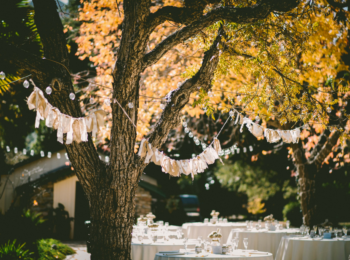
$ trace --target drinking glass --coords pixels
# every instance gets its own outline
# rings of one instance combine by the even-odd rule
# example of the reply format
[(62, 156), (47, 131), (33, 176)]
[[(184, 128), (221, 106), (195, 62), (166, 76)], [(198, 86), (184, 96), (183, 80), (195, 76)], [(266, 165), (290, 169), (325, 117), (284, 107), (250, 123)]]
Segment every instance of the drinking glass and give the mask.
[(342, 229), (344, 233), (345, 236), (347, 236), (347, 232), (348, 232), (347, 228), (344, 226)]
[(207, 218), (205, 218), (204, 221), (205, 224), (209, 223), (209, 219)]
[(243, 244), (245, 248), (246, 251), (248, 247), (248, 238), (244, 238), (243, 240)]
[(187, 254), (187, 245), (188, 239), (186, 238), (184, 238), (184, 244), (185, 254)]
[(246, 222), (246, 226), (248, 230), (249, 227), (249, 221), (248, 220), (244, 222)]
[(324, 232), (324, 229), (322, 228), (318, 228), (318, 230), (320, 237), (322, 237)]
[(286, 222), (286, 228), (289, 229), (290, 227), (290, 221), (288, 219)]
[(263, 221), (259, 220), (258, 221), (259, 228), (263, 227), (262, 226), (262, 222)]
[(310, 227), (306, 227), (305, 229), (306, 235), (309, 235)]
[(180, 239), (182, 238), (181, 231), (179, 230), (175, 233), (177, 234), (177, 238)]
[(198, 243), (201, 244), (202, 244), (203, 237), (202, 236), (198, 236)]
[(143, 235), (143, 230), (141, 230), (137, 233), (137, 237), (140, 243), (141, 242), (143, 241), (144, 233)]
[(157, 221), (157, 223), (158, 223), (160, 228), (163, 227), (164, 223), (164, 221)]
[(166, 228), (169, 227), (169, 222), (165, 222), (164, 225)]
[(315, 225), (314, 224), (313, 229), (315, 232), (316, 235), (317, 233), (317, 225)]
[(224, 218), (223, 221), (223, 223), (228, 223), (228, 219), (226, 218)]

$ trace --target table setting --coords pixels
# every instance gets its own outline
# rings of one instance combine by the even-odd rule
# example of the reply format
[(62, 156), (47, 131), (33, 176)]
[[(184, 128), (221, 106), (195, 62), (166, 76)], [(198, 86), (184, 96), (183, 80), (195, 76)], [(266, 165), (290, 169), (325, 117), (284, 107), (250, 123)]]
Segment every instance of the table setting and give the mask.
[(245, 239), (249, 241), (249, 249), (251, 249), (269, 252), (275, 255), (278, 249), (282, 237), (286, 236), (290, 236), (300, 234), (300, 229), (290, 228), (290, 224), (288, 220), (286, 223), (286, 227), (278, 221), (273, 219), (271, 215), (265, 218), (265, 224), (260, 221), (255, 225), (251, 222), (247, 222), (246, 228), (242, 229), (232, 229), (226, 241), (226, 243), (231, 245), (236, 243), (239, 249), (244, 249), (244, 241)]
[(282, 237), (280, 244), (276, 253), (275, 260), (292, 260), (296, 259), (301, 260), (310, 260), (347, 259), (350, 255), (350, 236), (347, 235), (347, 228), (339, 229), (334, 229), (331, 227), (323, 227), (313, 226), (311, 231), (309, 227), (302, 225), (300, 229), (301, 235), (298, 236)]
[(227, 239), (230, 232), (232, 228), (245, 228), (246, 224), (243, 222), (228, 222), (227, 218), (220, 218), (218, 217), (220, 213), (216, 211), (212, 211), (211, 216), (213, 217), (210, 219), (207, 218), (203, 220), (205, 222), (187, 223), (183, 224), (182, 228), (186, 238), (193, 239), (197, 239), (199, 235), (204, 237), (209, 233), (216, 230), (218, 228), (220, 228), (223, 238), (225, 241)]

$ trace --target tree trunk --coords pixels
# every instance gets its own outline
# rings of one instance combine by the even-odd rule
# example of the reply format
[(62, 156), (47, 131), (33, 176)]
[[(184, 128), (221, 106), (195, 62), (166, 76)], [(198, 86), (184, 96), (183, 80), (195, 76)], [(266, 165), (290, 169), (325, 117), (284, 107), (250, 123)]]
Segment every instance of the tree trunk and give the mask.
[(316, 191), (316, 167), (312, 167), (306, 163), (304, 164), (298, 165), (299, 181), (298, 181), (300, 189), (299, 192), (302, 211), (302, 214), (306, 225), (311, 226), (319, 224), (319, 220), (317, 219), (316, 208), (317, 210)]
[(135, 210), (135, 184), (131, 182), (121, 182), (117, 188), (103, 188), (91, 194), (89, 199), (90, 205), (91, 227), (90, 231), (91, 253), (91, 260), (127, 260), (131, 259), (131, 235), (134, 222)]

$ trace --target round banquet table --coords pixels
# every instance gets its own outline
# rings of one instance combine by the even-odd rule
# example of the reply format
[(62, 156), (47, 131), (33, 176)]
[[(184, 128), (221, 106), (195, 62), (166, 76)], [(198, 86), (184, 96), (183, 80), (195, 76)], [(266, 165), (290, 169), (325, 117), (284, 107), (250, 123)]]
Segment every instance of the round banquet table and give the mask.
[[(273, 257), (271, 253), (264, 252), (260, 252), (253, 250), (247, 250), (249, 251), (241, 250), (235, 250), (235, 252), (231, 255), (224, 255), (212, 254), (205, 252), (203, 252), (199, 254), (197, 254), (193, 252), (189, 252), (185, 255), (168, 255), (160, 253), (156, 253), (154, 260), (196, 260), (200, 259), (221, 260), (273, 260)], [(180, 253), (184, 251), (180, 250)]]
[(190, 239), (198, 239), (199, 236), (202, 236), (203, 239), (206, 239), (211, 232), (215, 231), (219, 228), (222, 235), (222, 237), (221, 241), (226, 241), (231, 231), (231, 229), (236, 228), (244, 228), (246, 227), (246, 223), (240, 222), (228, 222), (230, 223), (209, 224), (211, 223), (206, 224), (202, 223), (187, 223), (183, 225), (183, 231), (186, 237)]
[(299, 234), (299, 229), (287, 229), (272, 231), (268, 231), (265, 229), (257, 230), (255, 229), (251, 230), (233, 229), (229, 235), (226, 243), (229, 244), (234, 232), (238, 233), (239, 242), (238, 247), (240, 249), (244, 249), (243, 238), (248, 238), (248, 249), (253, 249), (272, 253), (275, 256), (279, 246), (282, 237), (287, 236)]
[[(156, 254), (160, 251), (170, 251), (184, 249), (184, 244), (182, 239), (180, 240), (172, 240), (165, 242), (158, 241), (154, 243), (152, 243), (148, 238), (141, 243), (137, 240), (133, 240), (131, 244), (131, 259), (134, 260), (153, 260)], [(189, 240), (187, 244), (189, 249), (190, 247), (194, 248), (195, 245), (197, 241), (193, 241)]]
[(350, 254), (350, 238), (346, 239), (322, 239), (318, 238), (310, 239), (312, 238), (290, 237), (283, 237), (280, 244), (276, 255), (275, 260), (347, 260)]

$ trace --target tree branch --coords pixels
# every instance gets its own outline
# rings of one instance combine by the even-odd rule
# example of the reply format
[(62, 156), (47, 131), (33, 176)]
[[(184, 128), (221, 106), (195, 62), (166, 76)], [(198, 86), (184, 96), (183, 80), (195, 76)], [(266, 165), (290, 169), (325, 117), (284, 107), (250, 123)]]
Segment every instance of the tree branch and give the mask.
[(309, 163), (312, 164), (314, 163), (318, 169), (321, 168), (323, 162), (326, 158), (332, 151), (332, 148), (337, 144), (338, 140), (341, 135), (341, 132), (337, 130), (336, 129), (330, 138), (327, 138), (327, 142), (322, 148), (317, 155), (316, 155), (314, 160)]
[[(295, 0), (291, 1), (266, 0), (250, 7), (238, 8), (229, 6), (217, 8), (195, 20), (196, 18), (192, 18), (193, 22), (189, 25), (175, 32), (160, 43), (151, 51), (144, 56), (142, 68), (143, 70), (149, 66), (157, 62), (165, 53), (178, 44), (199, 33), (203, 29), (218, 21), (225, 19), (227, 21), (241, 24), (246, 23), (251, 23), (265, 18), (273, 11), (288, 11), (297, 6), (299, 2)], [(153, 26), (158, 22), (164, 21), (168, 19), (174, 19), (173, 14), (169, 15), (169, 10), (176, 10), (169, 8), (163, 11), (160, 9), (158, 14), (153, 16), (155, 20)], [(192, 19), (188, 17), (184, 19), (185, 13), (183, 10), (181, 13), (182, 14), (181, 18), (187, 22)]]
[(167, 137), (170, 130), (178, 125), (180, 121), (180, 111), (188, 102), (191, 94), (201, 87), (205, 90), (209, 90), (211, 87), (211, 83), (213, 79), (216, 68), (219, 61), (219, 51), (217, 46), (220, 42), (222, 37), (220, 34), (222, 33), (222, 29), (220, 29), (216, 38), (210, 49), (206, 51), (203, 60), (202, 65), (198, 72), (191, 78), (187, 80), (177, 89), (173, 91), (168, 94), (168, 102), (162, 114), (160, 119), (157, 123), (153, 131), (150, 135), (149, 140), (153, 147), (159, 148), (165, 141)]
[(312, 162), (315, 158), (317, 155), (321, 150), (324, 145), (328, 140), (328, 138), (331, 132), (327, 129), (326, 128), (320, 137), (318, 142), (314, 148), (313, 149), (309, 158), (308, 159), (309, 162)]
[(332, 6), (338, 8), (343, 8), (348, 6), (348, 1), (347, 1), (344, 3), (337, 2), (333, 0), (327, 0), (328, 3)]

